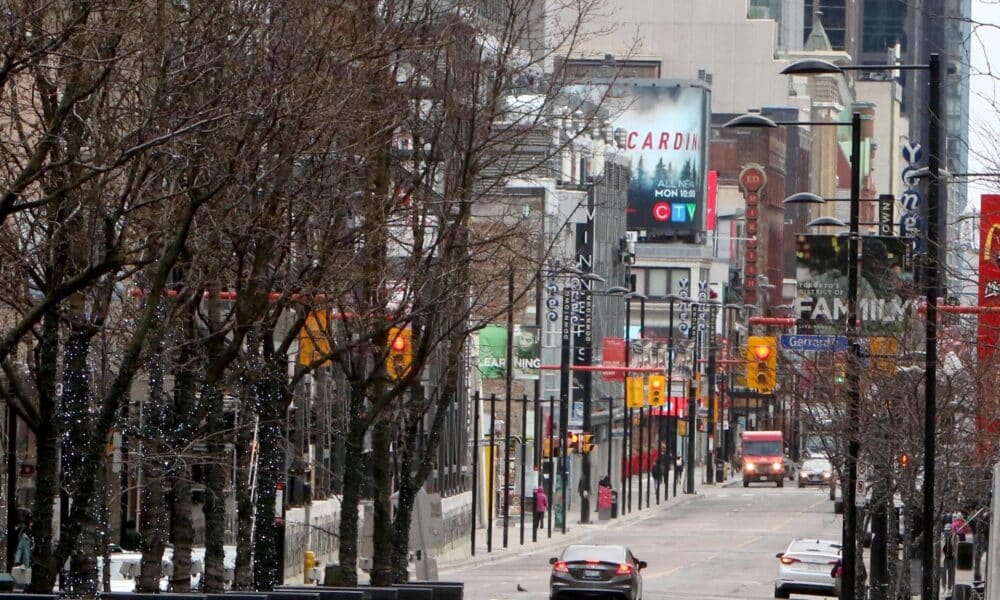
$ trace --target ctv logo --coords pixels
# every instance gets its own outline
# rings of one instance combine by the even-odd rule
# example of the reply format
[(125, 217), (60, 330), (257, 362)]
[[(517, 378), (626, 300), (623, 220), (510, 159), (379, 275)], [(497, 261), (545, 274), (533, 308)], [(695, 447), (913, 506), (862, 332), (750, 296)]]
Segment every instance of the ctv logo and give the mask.
[(653, 205), (652, 210), (653, 219), (660, 222), (688, 223), (694, 221), (696, 210), (696, 204), (692, 203), (674, 203), (660, 202)]

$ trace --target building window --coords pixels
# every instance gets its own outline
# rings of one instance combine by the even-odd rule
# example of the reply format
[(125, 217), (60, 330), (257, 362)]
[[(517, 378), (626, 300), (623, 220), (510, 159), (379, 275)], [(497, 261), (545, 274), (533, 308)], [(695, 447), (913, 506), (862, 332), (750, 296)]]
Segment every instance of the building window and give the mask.
[(650, 297), (662, 297), (671, 294), (680, 294), (682, 288), (690, 285), (690, 269), (676, 268), (650, 268), (646, 270), (646, 295)]

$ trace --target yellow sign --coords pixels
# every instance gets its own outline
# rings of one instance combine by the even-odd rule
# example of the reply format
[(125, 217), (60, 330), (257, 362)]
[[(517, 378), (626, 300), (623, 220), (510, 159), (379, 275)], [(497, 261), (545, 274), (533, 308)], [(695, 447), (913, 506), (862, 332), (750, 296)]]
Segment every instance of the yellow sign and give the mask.
[(683, 437), (687, 435), (687, 421), (683, 420), (679, 420), (677, 423), (678, 435)]
[(897, 357), (899, 352), (899, 345), (898, 340), (894, 337), (871, 337), (869, 343), (871, 362), (873, 369), (881, 372), (891, 374), (896, 372), (896, 364), (895, 357)]
[(643, 408), (645, 404), (644, 391), (644, 381), (642, 376), (629, 376), (627, 379), (627, 397), (626, 399), (627, 407), (632, 409)]
[[(331, 344), (329, 334), (329, 322), (327, 310), (318, 310), (309, 313), (299, 335), (299, 364), (310, 366), (319, 360), (329, 356), (331, 352)], [(321, 365), (326, 367), (332, 363), (327, 357)]]

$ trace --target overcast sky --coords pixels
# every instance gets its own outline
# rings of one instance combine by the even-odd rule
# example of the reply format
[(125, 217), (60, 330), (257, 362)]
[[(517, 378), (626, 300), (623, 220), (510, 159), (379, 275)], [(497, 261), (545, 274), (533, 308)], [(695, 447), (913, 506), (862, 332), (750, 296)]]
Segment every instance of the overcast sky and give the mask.
[[(1000, 87), (1000, 81), (988, 74), (991, 69), (1000, 76), (1000, 0), (972, 0), (973, 37), (971, 46), (972, 64), (970, 103), (970, 141), (969, 172), (992, 172), (1000, 169), (996, 159), (1000, 145), (996, 135), (1000, 130), (1000, 115), (993, 102)], [(969, 188), (970, 205), (978, 206), (980, 193), (1000, 191), (1000, 184), (971, 181)], [(993, 132), (993, 135), (984, 134), (984, 130)]]

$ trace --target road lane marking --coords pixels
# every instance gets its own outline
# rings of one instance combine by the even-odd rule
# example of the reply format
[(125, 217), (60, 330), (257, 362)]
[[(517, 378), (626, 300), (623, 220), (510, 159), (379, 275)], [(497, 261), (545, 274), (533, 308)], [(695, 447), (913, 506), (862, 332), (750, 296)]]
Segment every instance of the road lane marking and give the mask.
[[(680, 570), (685, 569), (693, 568), (704, 563), (715, 560), (721, 555), (722, 551), (718, 551), (693, 562), (680, 565), (663, 572), (644, 576), (644, 579), (653, 579), (670, 576)], [(762, 540), (761, 536), (755, 536), (735, 546), (733, 549), (741, 549), (756, 542)], [(727, 552), (731, 550), (727, 548)]]

